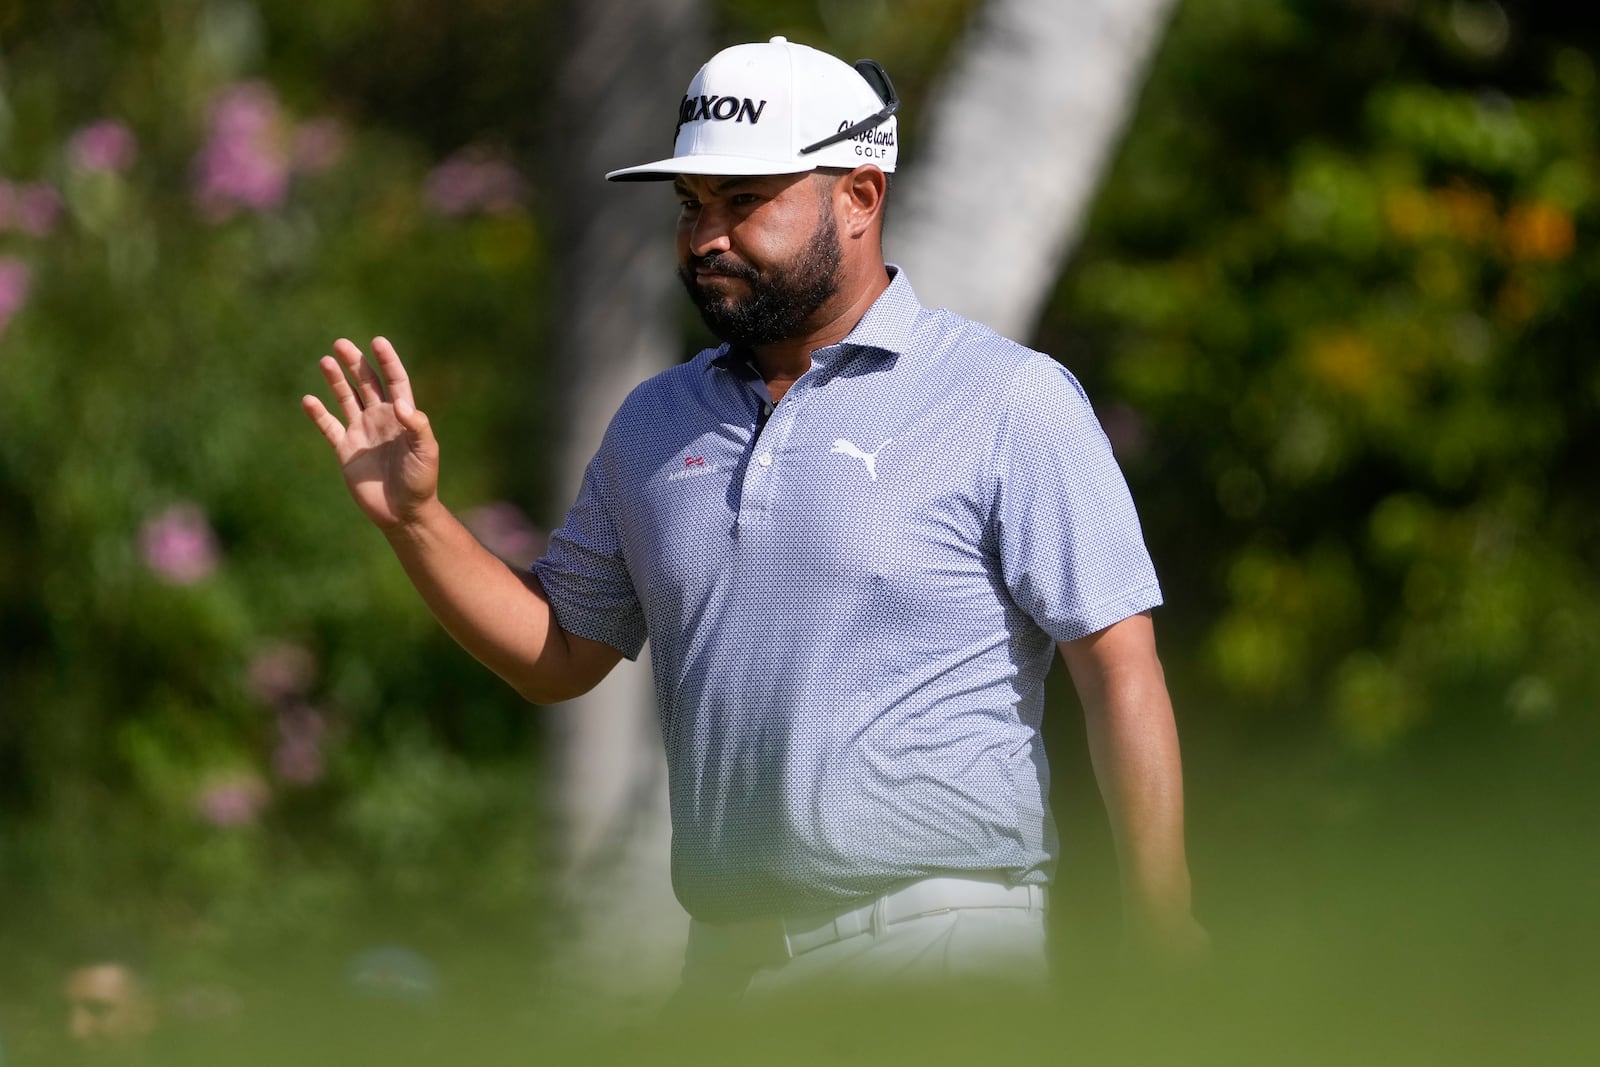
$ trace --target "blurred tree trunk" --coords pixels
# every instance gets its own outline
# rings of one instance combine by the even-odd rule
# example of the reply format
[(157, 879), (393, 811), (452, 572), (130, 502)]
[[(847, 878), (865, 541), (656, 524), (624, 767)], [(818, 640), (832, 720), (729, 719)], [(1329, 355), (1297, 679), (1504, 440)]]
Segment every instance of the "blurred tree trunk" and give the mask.
[(1175, 0), (988, 0), (955, 55), (929, 106), (920, 153), (897, 186), (885, 240), (890, 260), (905, 267), (921, 299), (930, 306), (946, 306), (1018, 340), (1027, 341), (1077, 236), (1105, 166), (1142, 87), (1147, 60)]
[[(635, 384), (677, 361), (680, 343), (672, 232), (675, 204), (664, 186), (609, 188), (602, 176), (610, 169), (670, 153), (681, 86), (709, 53), (709, 38), (700, 0), (578, 0), (569, 6), (571, 52), (558, 83), (560, 127), (548, 156), (560, 191), (558, 241), (549, 262), (561, 288), (558, 307), (561, 389), (549, 411), (560, 424), (558, 508), (571, 503), (612, 414)], [(646, 653), (637, 664), (624, 661), (592, 694), (551, 709), (551, 797), (557, 821), (558, 885), (569, 907), (560, 962), (562, 982), (619, 996), (646, 996), (671, 989), (681, 966), (688, 921), (670, 889), (666, 772)]]

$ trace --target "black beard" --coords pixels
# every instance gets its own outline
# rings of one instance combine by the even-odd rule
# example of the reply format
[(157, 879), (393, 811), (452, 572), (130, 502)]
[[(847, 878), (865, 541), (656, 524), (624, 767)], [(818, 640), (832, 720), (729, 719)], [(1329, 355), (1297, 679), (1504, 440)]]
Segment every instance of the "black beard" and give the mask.
[[(720, 255), (692, 256), (677, 272), (708, 329), (722, 340), (744, 347), (766, 345), (798, 336), (807, 320), (838, 290), (837, 277), (843, 255), (832, 213), (825, 213), (811, 239), (790, 266), (772, 269), (764, 276), (752, 267)], [(750, 293), (742, 299), (725, 299), (712, 294), (700, 286), (693, 271), (700, 266), (746, 281)]]

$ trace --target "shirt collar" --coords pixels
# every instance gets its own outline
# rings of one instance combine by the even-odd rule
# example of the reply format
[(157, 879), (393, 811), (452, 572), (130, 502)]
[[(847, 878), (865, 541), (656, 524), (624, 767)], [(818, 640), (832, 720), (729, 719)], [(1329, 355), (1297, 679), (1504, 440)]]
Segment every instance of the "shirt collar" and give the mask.
[[(868, 350), (891, 356), (902, 354), (909, 347), (914, 326), (922, 307), (904, 270), (896, 265), (886, 264), (891, 283), (874, 302), (856, 325), (842, 341), (813, 353), (813, 363), (826, 366), (861, 350)], [(755, 374), (747, 350), (725, 343), (710, 360), (712, 364), (745, 376)]]
[(890, 283), (837, 348), (869, 348), (896, 355), (906, 352), (916, 319), (922, 309), (905, 271), (896, 265), (889, 264)]

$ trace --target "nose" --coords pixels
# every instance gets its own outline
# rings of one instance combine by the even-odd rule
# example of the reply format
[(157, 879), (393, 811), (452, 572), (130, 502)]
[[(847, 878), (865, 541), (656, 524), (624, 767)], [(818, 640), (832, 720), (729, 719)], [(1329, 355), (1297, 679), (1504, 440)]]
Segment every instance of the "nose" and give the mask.
[(694, 256), (707, 256), (729, 251), (731, 247), (730, 226), (726, 214), (714, 208), (703, 205), (683, 219), (683, 229), (688, 249)]

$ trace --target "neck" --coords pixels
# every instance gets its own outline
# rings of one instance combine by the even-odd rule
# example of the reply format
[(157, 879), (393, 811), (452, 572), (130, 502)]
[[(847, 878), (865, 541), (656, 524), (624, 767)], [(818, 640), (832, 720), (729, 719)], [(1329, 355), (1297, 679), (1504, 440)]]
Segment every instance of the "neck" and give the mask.
[(811, 352), (839, 343), (855, 328), (870, 307), (888, 287), (890, 279), (881, 261), (855, 278), (843, 279), (840, 292), (820, 308), (803, 333), (792, 338), (753, 348), (754, 365), (767, 384), (774, 401), (778, 400), (794, 382), (811, 367)]

